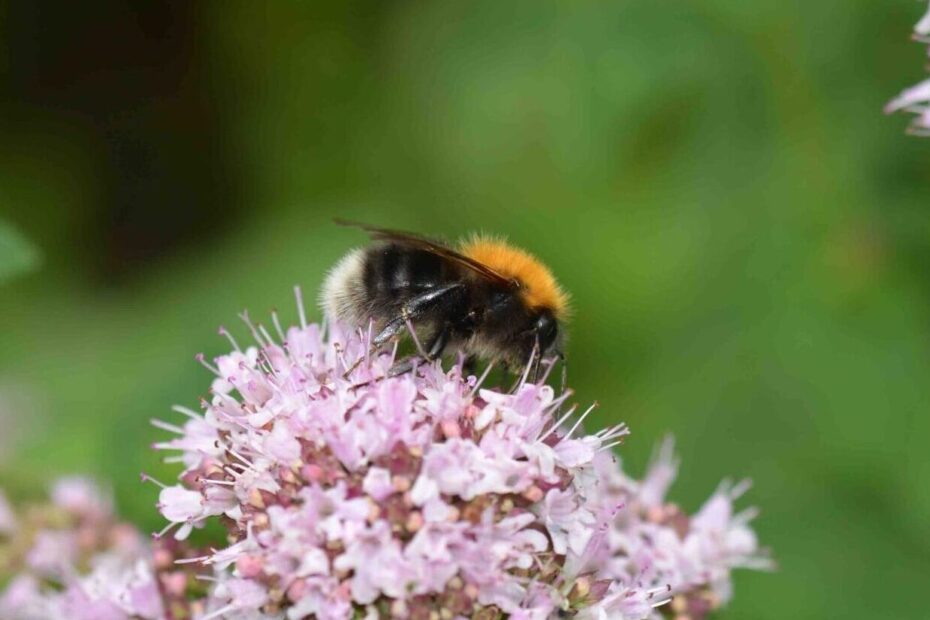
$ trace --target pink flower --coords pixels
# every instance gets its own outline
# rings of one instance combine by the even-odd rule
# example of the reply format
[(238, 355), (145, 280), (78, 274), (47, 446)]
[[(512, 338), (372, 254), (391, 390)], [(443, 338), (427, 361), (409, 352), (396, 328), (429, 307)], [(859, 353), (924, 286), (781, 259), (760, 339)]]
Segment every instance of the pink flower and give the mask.
[(63, 616), (75, 620), (129, 620), (129, 615), (114, 602), (105, 598), (92, 598), (83, 588), (80, 584), (74, 584), (65, 591), (61, 599), (60, 607)]
[(916, 24), (914, 29), (916, 34), (923, 36), (930, 35), (930, 7), (928, 7), (928, 10), (918, 23)]
[(363, 605), (372, 603), (382, 594), (391, 598), (404, 598), (408, 586), (415, 587), (409, 567), (403, 555), (401, 541), (394, 538), (388, 525), (380, 520), (371, 528), (367, 528), (358, 534), (348, 545), (345, 552), (335, 559), (334, 568), (339, 571), (352, 571), (350, 582), (353, 599)]
[[(733, 487), (724, 483), (695, 515), (689, 516), (664, 498), (678, 468), (671, 440), (665, 440), (653, 459), (642, 482), (626, 477), (616, 459), (599, 459), (597, 466), (599, 474), (589, 491), (596, 497), (597, 513), (607, 517), (608, 527), (598, 549), (591, 550), (584, 570), (596, 570), (601, 576), (638, 584), (637, 593), (654, 592), (657, 596), (665, 589), (668, 595), (660, 598), (683, 597), (683, 603), (693, 597), (701, 598), (703, 613), (691, 612), (691, 616), (699, 616), (729, 600), (731, 593), (730, 575), (734, 568), (768, 569), (772, 565), (748, 524), (757, 513), (752, 509), (735, 514), (732, 503), (749, 487), (745, 484)], [(608, 605), (609, 595), (601, 603)]]
[(32, 547), (25, 558), (29, 567), (39, 575), (51, 577), (62, 577), (69, 566), (77, 559), (78, 549), (77, 537), (75, 532), (62, 530), (48, 530), (42, 529), (36, 535)]
[(155, 444), (154, 447), (159, 450), (175, 450), (181, 452), (185, 467), (196, 467), (205, 457), (210, 458), (219, 457), (221, 453), (217, 443), (218, 429), (193, 412), (186, 408), (178, 407), (176, 411), (192, 417), (184, 423), (183, 428), (158, 421), (152, 421), (155, 425), (164, 430), (177, 434), (176, 438)]
[(522, 381), (510, 395), (482, 387), (457, 365), (445, 370), (438, 363), (421, 365), (415, 373), (385, 377), (395, 360), (386, 353), (371, 354), (365, 334), (348, 333), (336, 324), (327, 334), (313, 324), (275, 330), (287, 337), (278, 341), (246, 318), (257, 344), (243, 352), (225, 330), (235, 351), (205, 365), (216, 373), (212, 398), (202, 415), (177, 407), (189, 419), (183, 427), (161, 421), (154, 424), (177, 436), (155, 447), (181, 452), (174, 460), (185, 465), (180, 484), (162, 488), (157, 506), (181, 537), (213, 515), (226, 514), (231, 544), (208, 554), (200, 561), (214, 568), (217, 585), (209, 598), (206, 618), (259, 612), (266, 606), (284, 610), (289, 617), (351, 618), (372, 606), (393, 608), (399, 616), (437, 613), (440, 607), (464, 617), (493, 605), (507, 613), (539, 617), (566, 605), (591, 605), (595, 600), (569, 602), (565, 597), (577, 575), (562, 569), (585, 553), (598, 522), (586, 493), (586, 479), (593, 475), (595, 457), (628, 433), (623, 425), (587, 436), (581, 428), (583, 416), (552, 417), (566, 398), (556, 398), (551, 386)]
[(165, 616), (162, 596), (157, 583), (151, 553), (141, 542), (142, 536), (128, 524), (116, 522), (111, 512), (112, 507), (108, 497), (87, 478), (70, 477), (57, 481), (52, 488), (50, 504), (33, 506), (28, 513), (33, 523), (43, 525), (32, 538), (26, 528), (15, 533), (24, 538), (13, 542), (18, 546), (26, 545), (25, 562), (0, 596), (0, 616), (6, 620), (70, 619), (77, 620), (163, 620)]
[(71, 513), (85, 518), (98, 519), (108, 518), (113, 513), (112, 500), (99, 486), (87, 478), (74, 476), (57, 479), (52, 488), (51, 495), (52, 502), (61, 508)]
[(906, 109), (913, 111), (923, 111), (923, 105), (930, 102), (930, 78), (914, 86), (906, 89), (897, 97), (887, 104), (885, 109), (886, 113), (890, 113)]
[(596, 523), (594, 515), (583, 503), (581, 499), (573, 493), (556, 489), (550, 489), (547, 494), (544, 501), (538, 510), (544, 521), (547, 530), (552, 541), (554, 551), (564, 556), (570, 548), (572, 553), (579, 555), (583, 553), (594, 531), (594, 527)]
[(653, 617), (654, 608), (662, 606), (670, 600), (667, 588), (658, 588), (651, 590), (645, 590), (624, 585), (619, 582), (613, 582), (608, 587), (606, 594), (594, 605), (581, 611), (579, 615), (579, 620), (609, 619), (614, 620), (635, 620), (643, 618)]
[(179, 540), (184, 540), (190, 533), (194, 525), (200, 522), (206, 515), (205, 507), (210, 499), (205, 489), (203, 493), (189, 490), (177, 485), (170, 487), (164, 486), (159, 494), (158, 509), (172, 525), (181, 525), (174, 536)]
[[(913, 119), (908, 129), (909, 134), (921, 136), (930, 136), (930, 78), (912, 87), (906, 89), (897, 97), (888, 103), (885, 107), (885, 113), (892, 113), (903, 110), (916, 115)], [(915, 39), (926, 44), (930, 42), (930, 7), (915, 27)]]
[(203, 517), (205, 497), (199, 492), (189, 490), (179, 486), (165, 487), (159, 495), (159, 509), (168, 520), (174, 522), (190, 522)]
[(638, 485), (637, 494), (637, 500), (643, 506), (649, 508), (659, 506), (665, 503), (666, 496), (671, 485), (677, 476), (679, 464), (674, 452), (674, 442), (670, 436), (664, 440), (659, 448), (654, 454), (643, 479)]
[(35, 576), (28, 574), (19, 574), (10, 582), (0, 596), (0, 617), (12, 619), (49, 617), (49, 604), (40, 591), (40, 582)]
[(362, 490), (377, 502), (382, 501), (395, 492), (396, 490), (392, 482), (390, 470), (379, 467), (370, 467), (363, 480), (362, 486)]
[(251, 616), (257, 618), (263, 617), (256, 613), (268, 600), (267, 590), (260, 584), (250, 580), (232, 578), (219, 582), (213, 596), (216, 601), (226, 601), (221, 607), (211, 610), (199, 620), (210, 620), (227, 617), (234, 613), (239, 614), (252, 612), (257, 615)]

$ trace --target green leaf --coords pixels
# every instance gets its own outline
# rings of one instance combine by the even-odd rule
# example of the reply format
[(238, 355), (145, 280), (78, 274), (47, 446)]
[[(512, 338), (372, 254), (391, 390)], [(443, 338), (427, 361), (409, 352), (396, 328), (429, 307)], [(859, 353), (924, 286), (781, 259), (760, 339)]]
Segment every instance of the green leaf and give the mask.
[(37, 268), (41, 262), (41, 255), (36, 247), (8, 222), (0, 220), (0, 284), (16, 276)]

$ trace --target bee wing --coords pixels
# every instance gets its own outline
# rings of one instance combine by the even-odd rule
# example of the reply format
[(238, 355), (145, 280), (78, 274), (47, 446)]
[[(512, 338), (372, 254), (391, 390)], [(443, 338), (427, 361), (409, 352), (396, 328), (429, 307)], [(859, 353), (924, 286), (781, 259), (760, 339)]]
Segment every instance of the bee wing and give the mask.
[(512, 287), (515, 282), (480, 262), (466, 256), (447, 246), (414, 233), (371, 226), (361, 223), (335, 218), (335, 222), (342, 226), (354, 227), (368, 232), (372, 239), (382, 241), (391, 241), (430, 252), (456, 262), (490, 281), (505, 287)]

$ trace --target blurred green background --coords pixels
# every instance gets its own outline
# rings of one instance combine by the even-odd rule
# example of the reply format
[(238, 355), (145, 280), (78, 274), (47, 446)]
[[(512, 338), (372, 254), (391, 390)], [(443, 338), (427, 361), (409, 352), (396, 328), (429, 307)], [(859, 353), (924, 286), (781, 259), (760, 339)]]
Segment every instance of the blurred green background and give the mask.
[(147, 423), (174, 403), (195, 405), (211, 380), (192, 357), (224, 351), (217, 325), (235, 325), (243, 307), (259, 317), (275, 306), (294, 319), (291, 285), (301, 283), (311, 301), (327, 267), (364, 238), (330, 223), (333, 215), (453, 237), (477, 229), (501, 233), (544, 258), (574, 296), (570, 380), (581, 402), (601, 401), (594, 426), (625, 419), (634, 431), (621, 452), (639, 473), (656, 441), (674, 431), (684, 464), (674, 495), (691, 510), (728, 474), (756, 481), (747, 501), (763, 507), (757, 530), (781, 563), (776, 574), (738, 574), (735, 602), (720, 618), (927, 618), (922, 592), (930, 573), (930, 278), (930, 142), (904, 136), (905, 117), (883, 117), (883, 102), (923, 76), (924, 50), (907, 39), (926, 4), (906, 0), (523, 2), (217, 2), (11, 0), (0, 4), (0, 447), (0, 483), (19, 495), (63, 472), (85, 471), (113, 481), (123, 512), (152, 530), (159, 527), (154, 490), (137, 482), (140, 470), (173, 475), (146, 446), (162, 435)]

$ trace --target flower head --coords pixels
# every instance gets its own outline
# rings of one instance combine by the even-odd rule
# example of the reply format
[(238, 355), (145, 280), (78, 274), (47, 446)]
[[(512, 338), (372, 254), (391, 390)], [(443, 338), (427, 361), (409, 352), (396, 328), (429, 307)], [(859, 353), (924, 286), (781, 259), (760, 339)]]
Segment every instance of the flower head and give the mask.
[(77, 477), (62, 478), (52, 486), (50, 502), (31, 506), (25, 513), (29, 517), (15, 520), (21, 526), (9, 531), (10, 539), (0, 544), (0, 558), (9, 559), (9, 565), (0, 567), (15, 572), (0, 595), (0, 616), (6, 620), (38, 620), (43, 619), (96, 620), (163, 619), (165, 614), (149, 549), (140, 533), (130, 525), (115, 520), (109, 495), (89, 479)]
[(350, 618), (358, 614), (387, 613), (403, 617), (428, 617), (433, 613), (546, 618), (556, 610), (615, 609), (612, 618), (644, 618), (663, 598), (666, 588), (641, 588), (628, 576), (608, 579), (609, 587), (589, 588), (584, 597), (572, 594), (598, 528), (599, 515), (586, 486), (597, 458), (628, 433), (623, 424), (586, 436), (572, 410), (558, 420), (554, 417), (565, 401), (546, 384), (521, 380), (511, 394), (483, 388), (478, 378), (464, 375), (460, 365), (427, 364), (406, 375), (390, 377), (393, 355), (370, 353), (366, 335), (334, 326), (327, 332), (306, 322), (285, 332), (274, 317), (278, 338), (247, 320), (257, 345), (235, 351), (204, 364), (217, 375), (203, 416), (188, 410), (185, 424), (155, 423), (177, 436), (156, 447), (177, 452), (186, 467), (177, 486), (163, 486), (158, 506), (179, 539), (211, 517), (223, 515), (232, 543), (205, 556), (201, 563), (213, 567), (217, 582), (205, 618), (279, 611), (289, 617)]
[(752, 508), (739, 512), (734, 512), (734, 503), (748, 488), (747, 482), (735, 486), (724, 482), (694, 515), (689, 515), (664, 498), (678, 470), (672, 443), (669, 438), (660, 446), (642, 481), (631, 480), (622, 472), (618, 459), (610, 455), (599, 455), (596, 464), (598, 471), (591, 494), (596, 496), (601, 514), (610, 513), (609, 525), (598, 551), (591, 555), (589, 568), (604, 578), (633, 579), (646, 588), (667, 588), (675, 610), (692, 619), (703, 618), (711, 611), (731, 599), (730, 572), (737, 568), (769, 569), (774, 565), (761, 547), (748, 523), (758, 514)]
[[(903, 110), (915, 114), (908, 130), (912, 135), (930, 136), (930, 78), (905, 90), (885, 106), (885, 113), (892, 113)], [(930, 43), (930, 6), (927, 11), (914, 28), (914, 39), (925, 44)]]

